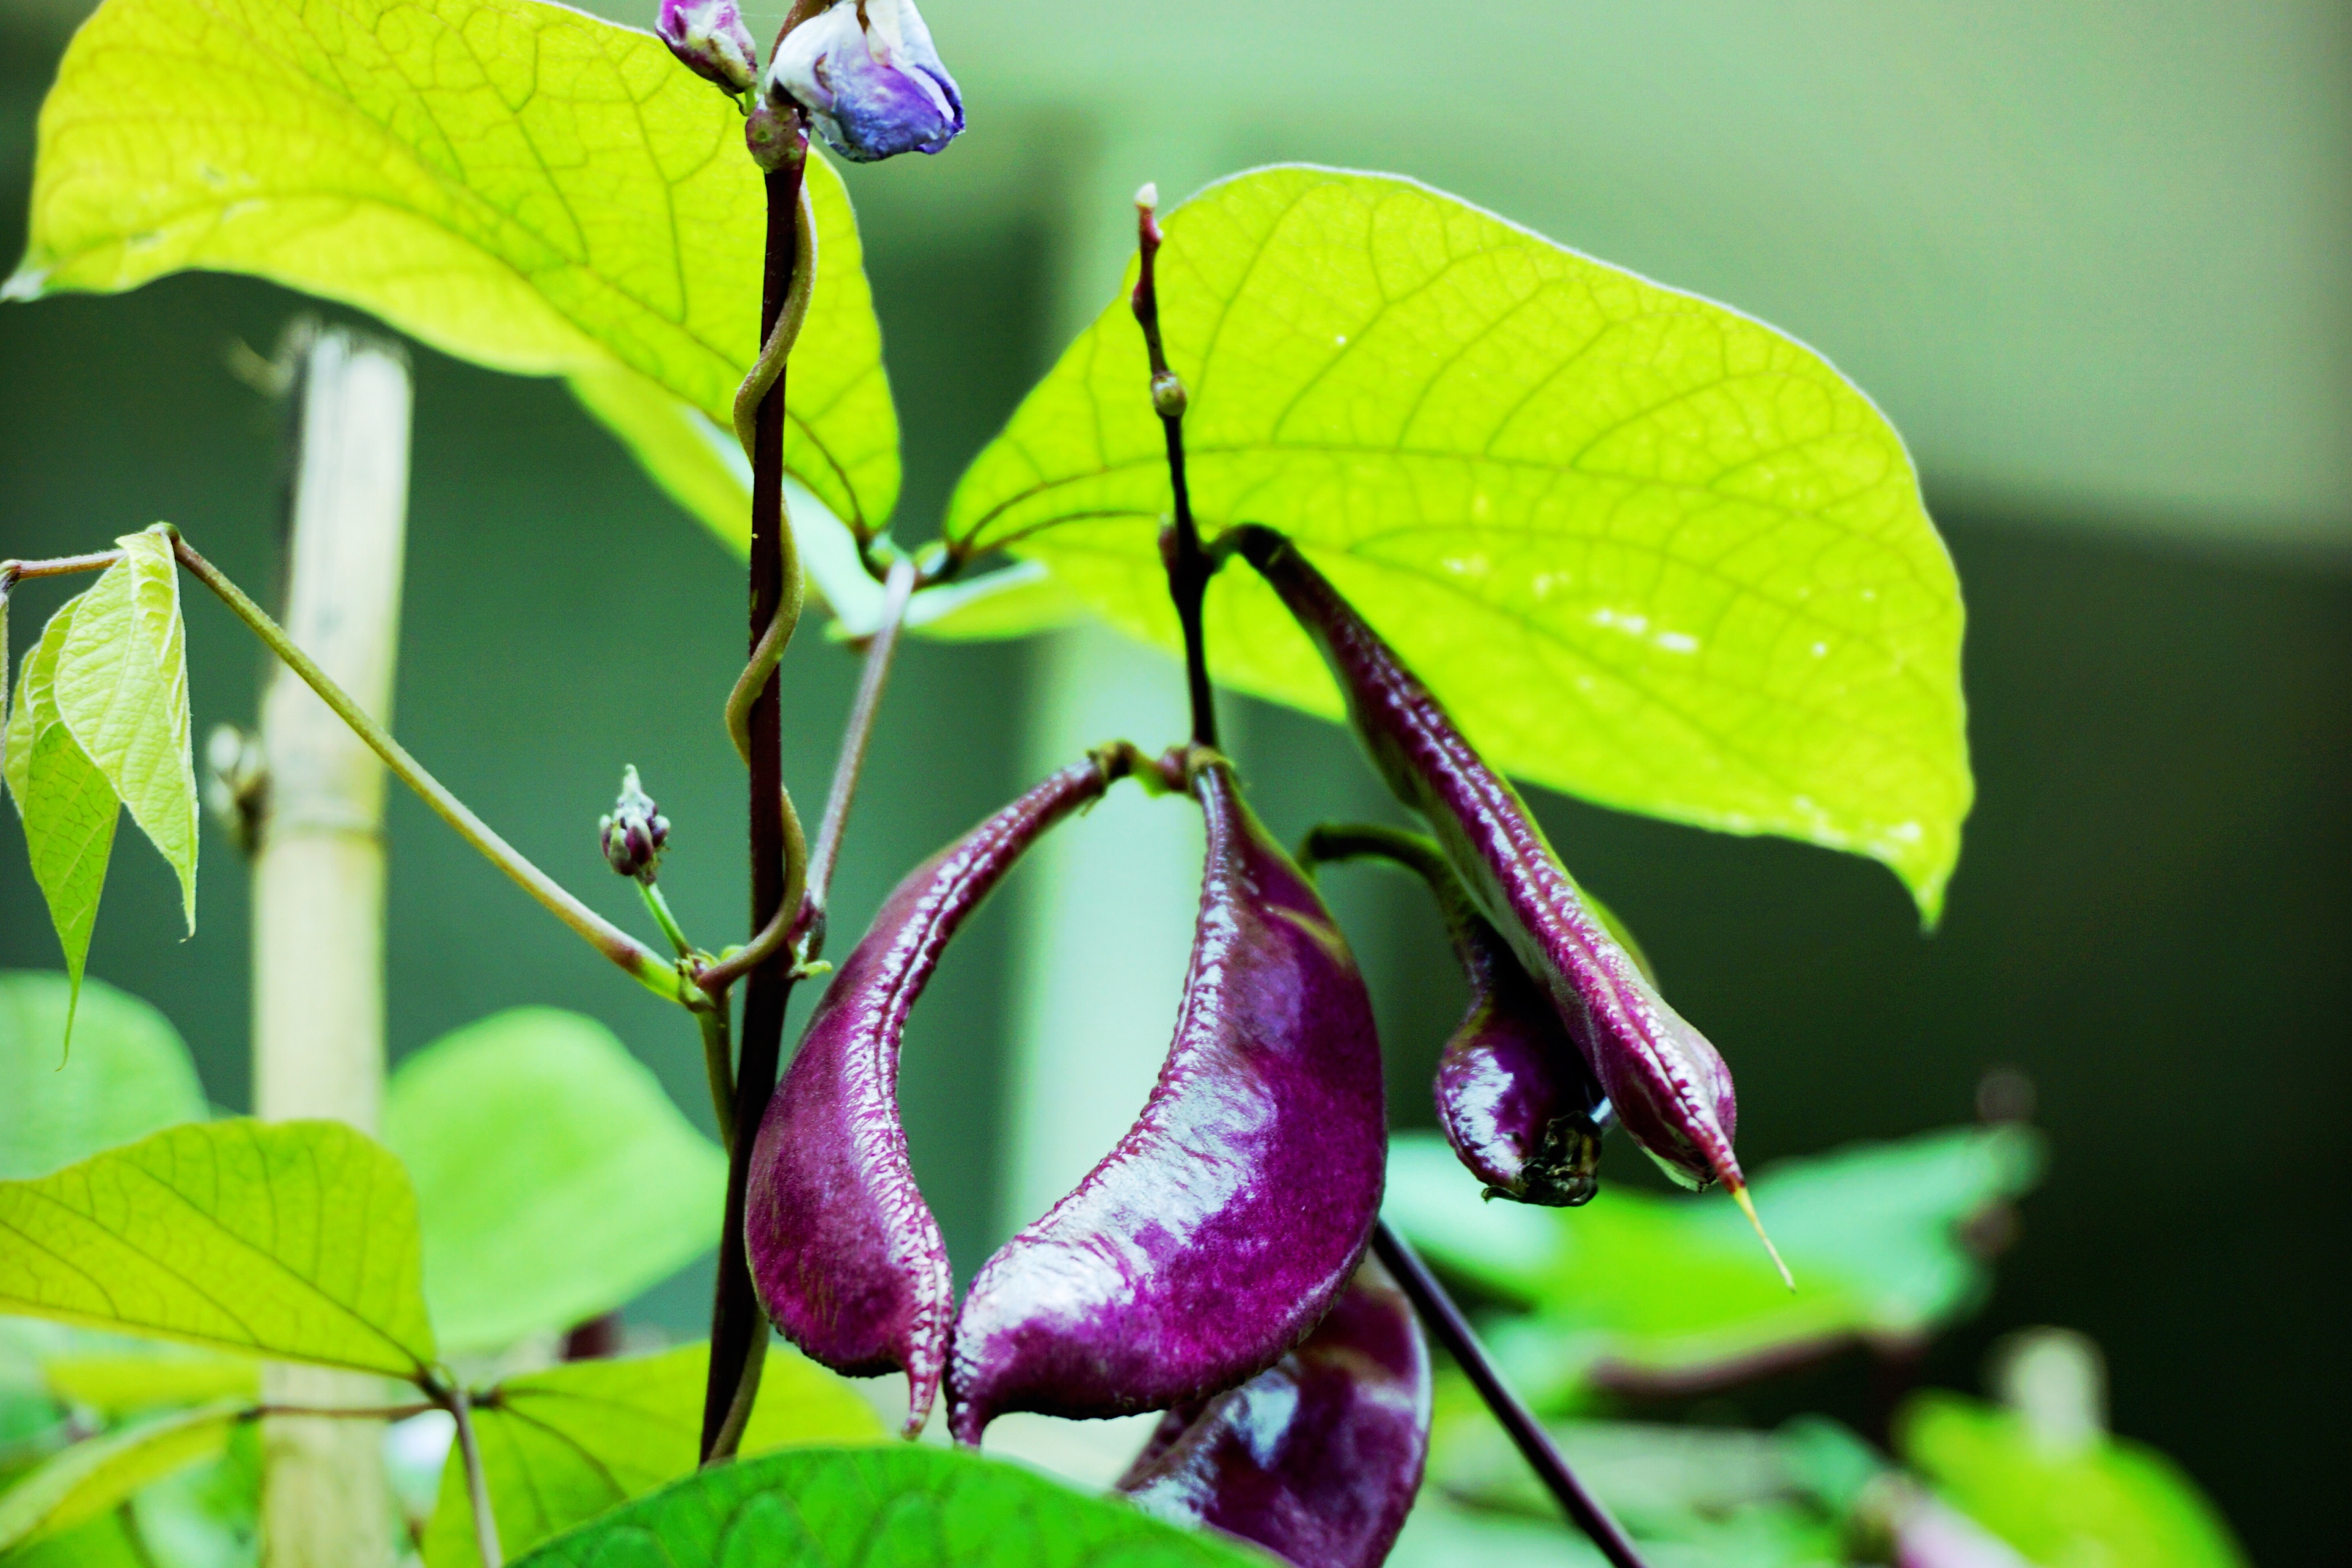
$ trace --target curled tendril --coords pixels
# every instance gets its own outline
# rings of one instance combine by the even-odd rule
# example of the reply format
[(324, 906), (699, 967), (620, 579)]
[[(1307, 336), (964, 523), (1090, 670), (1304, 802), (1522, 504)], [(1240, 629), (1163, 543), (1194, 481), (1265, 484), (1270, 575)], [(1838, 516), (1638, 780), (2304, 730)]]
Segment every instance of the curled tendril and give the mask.
[[(817, 260), (817, 242), (812, 198), (803, 181), (795, 209), (794, 265), (779, 316), (733, 403), (734, 431), (755, 468), (759, 405), (782, 375), (789, 355), (807, 316)], [(806, 595), (788, 503), (778, 494), (779, 577), (777, 607), (725, 703), (724, 717), (729, 734), (747, 767), (751, 762), (750, 716), (754, 704), (780, 662), (796, 628)], [(774, 917), (746, 947), (700, 972), (698, 982), (707, 994), (716, 994), (780, 948), (793, 933), (805, 892), (808, 856), (806, 837), (788, 788), (782, 795), (787, 883)]]

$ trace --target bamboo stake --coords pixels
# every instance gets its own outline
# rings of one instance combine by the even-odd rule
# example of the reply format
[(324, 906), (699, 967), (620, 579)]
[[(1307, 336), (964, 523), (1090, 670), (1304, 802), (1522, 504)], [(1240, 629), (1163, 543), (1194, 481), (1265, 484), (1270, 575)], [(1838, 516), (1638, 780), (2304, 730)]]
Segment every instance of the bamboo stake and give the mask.
[[(377, 757), (289, 670), (279, 665), (268, 685), (259, 731), (268, 786), (252, 866), (254, 1109), (263, 1119), (331, 1118), (373, 1134), (380, 1130), (384, 1076), (384, 772)], [(402, 584), (412, 393), (405, 360), (397, 346), (336, 329), (319, 332), (302, 357), (289, 543), (286, 627), (371, 716), (389, 720)], [(383, 1426), (376, 1421), (275, 1417), (264, 1422), (263, 1539), (266, 1568), (384, 1568), (392, 1558), (392, 1504), (382, 1456)], [(264, 1375), (265, 1400), (289, 1405), (366, 1405), (384, 1403), (381, 1380), (320, 1369), (271, 1365)]]

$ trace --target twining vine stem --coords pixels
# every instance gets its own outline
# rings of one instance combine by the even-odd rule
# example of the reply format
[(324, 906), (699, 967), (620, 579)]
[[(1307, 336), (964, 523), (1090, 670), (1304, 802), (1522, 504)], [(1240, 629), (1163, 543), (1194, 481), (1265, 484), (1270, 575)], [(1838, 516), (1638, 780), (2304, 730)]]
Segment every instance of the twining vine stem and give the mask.
[(1191, 507), (1181, 423), (1188, 398), (1186, 389), (1167, 363), (1160, 326), (1156, 282), (1156, 258), (1163, 238), (1155, 214), (1157, 188), (1146, 184), (1136, 197), (1140, 271), (1130, 305), (1145, 338), (1151, 374), (1152, 405), (1162, 421), (1173, 500), (1172, 525), (1161, 542), (1171, 593), (1183, 633), (1188, 695), (1194, 743), (1214, 749), (1218, 741), (1213, 696), (1206, 667), (1202, 623), (1205, 589), (1213, 568), (1202, 548)]
[(390, 733), (329, 678), (266, 612), (173, 531), (171, 535), (179, 563), (223, 601), (383, 762), (384, 765), (465, 840), (583, 939), (653, 993), (673, 1002), (684, 1001), (682, 979), (672, 965), (586, 906), (495, 832), (410, 755)]
[[(751, 931), (755, 936), (785, 913), (790, 870), (782, 763), (780, 691), (773, 664), (791, 628), (779, 616), (796, 616), (799, 575), (783, 507), (784, 363), (790, 341), (778, 331), (814, 258), (803, 258), (803, 187), (807, 154), (807, 127), (795, 107), (771, 107), (761, 111), (781, 118), (778, 154), (765, 162), (766, 226), (760, 357), (752, 431), (752, 516), (749, 567), (751, 655), (768, 668), (744, 713), (742, 739), (748, 762)], [(735, 1075), (728, 1186), (719, 1258), (700, 1449), (705, 1463), (726, 1457), (722, 1441), (730, 1424), (739, 1433), (756, 1387), (769, 1328), (755, 1294), (743, 1242), (750, 1159), (759, 1123), (775, 1085), (795, 963), (781, 944), (749, 969)]]
[(1646, 1568), (1626, 1532), (1574, 1475), (1546, 1430), (1504, 1381), (1461, 1310), (1407, 1241), (1382, 1220), (1374, 1231), (1373, 1250), (1407, 1295), (1419, 1316), (1464, 1372), (1529, 1465), (1571, 1520), (1615, 1568)]

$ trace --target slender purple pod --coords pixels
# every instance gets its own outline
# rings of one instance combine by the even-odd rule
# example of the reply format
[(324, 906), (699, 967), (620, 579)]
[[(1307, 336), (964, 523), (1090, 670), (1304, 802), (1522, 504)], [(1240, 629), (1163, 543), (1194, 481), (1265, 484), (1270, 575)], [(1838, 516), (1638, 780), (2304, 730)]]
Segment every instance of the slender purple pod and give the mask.
[(1319, 647), (1343, 691), (1357, 731), (1391, 790), (1429, 822), (1448, 858), (1485, 913), (1549, 993), (1562, 1020), (1629, 1132), (1670, 1176), (1695, 1188), (1717, 1179), (1746, 1204), (1746, 1184), (1733, 1149), (1737, 1107), (1729, 1071), (1712, 1045), (1670, 1007), (1589, 905), (1515, 789), (1478, 756), (1435, 698), (1290, 541), (1271, 529), (1248, 524), (1230, 531), (1218, 545), (1239, 551), (1264, 576)]
[(1140, 1119), (1073, 1192), (1010, 1241), (979, 1271), (957, 1324), (950, 1386), (953, 1433), (974, 1445), (992, 1418), (1011, 1410), (1092, 1418), (1169, 1408), (1225, 1391), (1270, 1366), (1310, 1331), (1350, 1278), (1370, 1236), (1382, 1190), (1386, 1134), (1381, 1061), (1369, 997), (1348, 946), (1315, 889), (1244, 805), (1223, 759), (1194, 747), (1183, 771), (1207, 822), (1205, 871), (1191, 968), (1171, 1051)]
[(1131, 769), (1132, 749), (1113, 747), (1052, 775), (909, 873), (887, 899), (860, 943), (835, 973), (763, 1116), (750, 1166), (745, 1240), (759, 1300), (775, 1325), (811, 1358), (851, 1376), (904, 1370), (909, 1382), (908, 1436), (922, 1428), (943, 1377), (954, 1307), (952, 1277), (939, 1225), (913, 1178), (896, 1093), (904, 1025), (950, 939), (1031, 843)]
[(1530, 977), (1502, 937), (1476, 909), (1435, 843), (1423, 835), (1369, 824), (1321, 826), (1309, 834), (1300, 858), (1307, 866), (1370, 857), (1388, 860), (1417, 875), (1432, 891), (1467, 984), (1470, 1004), (1441, 1053), (1433, 1089), (1440, 1127), (1464, 1165), (1485, 1184), (1486, 1195), (1548, 1206), (1579, 1206), (1595, 1195), (1602, 1132), (1614, 1118), (1608, 1099), (1563, 1026), (1547, 992)]
[(1212, 1527), (1262, 1546), (1298, 1568), (1373, 1568), (1386, 1558), (1422, 1482), (1429, 1439), (1433, 1384), (1427, 1348), (1408, 1301), (1378, 1263), (1367, 1258), (1350, 1285), (1307, 1339), (1264, 1373), (1202, 1404), (1170, 1413), (1118, 1487), (1137, 1507), (1175, 1523)]

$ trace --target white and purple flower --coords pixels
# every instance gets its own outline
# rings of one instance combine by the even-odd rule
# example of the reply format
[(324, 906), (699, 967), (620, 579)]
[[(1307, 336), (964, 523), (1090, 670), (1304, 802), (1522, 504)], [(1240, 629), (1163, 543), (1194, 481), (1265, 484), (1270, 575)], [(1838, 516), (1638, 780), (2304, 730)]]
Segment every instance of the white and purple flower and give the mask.
[(963, 130), (961, 100), (912, 0), (841, 0), (793, 28), (780, 40), (766, 77), (770, 95), (787, 97), (803, 106), (827, 143), (853, 162), (873, 162), (914, 150), (934, 154)]

